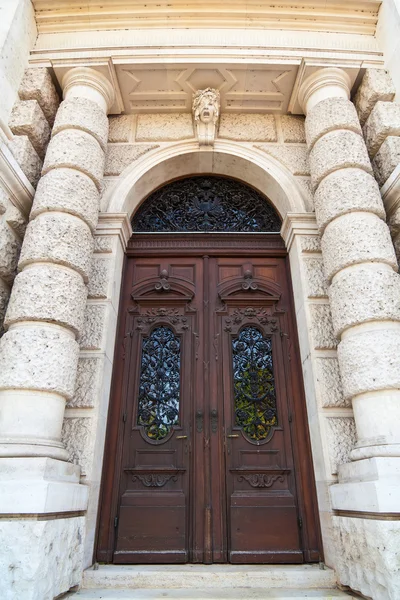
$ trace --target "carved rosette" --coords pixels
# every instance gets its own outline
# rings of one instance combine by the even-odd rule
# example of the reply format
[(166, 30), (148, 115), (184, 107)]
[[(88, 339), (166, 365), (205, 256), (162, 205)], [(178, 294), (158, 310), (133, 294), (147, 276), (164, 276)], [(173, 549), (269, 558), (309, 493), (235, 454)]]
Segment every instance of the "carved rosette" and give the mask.
[(193, 97), (193, 102), (192, 109), (195, 128), (200, 146), (213, 146), (218, 128), (220, 112), (220, 94), (218, 90), (211, 88), (196, 91)]

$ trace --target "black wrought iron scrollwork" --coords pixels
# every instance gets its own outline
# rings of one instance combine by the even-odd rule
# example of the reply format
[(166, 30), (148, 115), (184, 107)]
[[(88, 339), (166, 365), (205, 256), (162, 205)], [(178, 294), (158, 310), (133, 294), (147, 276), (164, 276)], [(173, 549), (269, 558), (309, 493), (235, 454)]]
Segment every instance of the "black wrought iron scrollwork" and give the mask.
[(225, 178), (213, 176), (197, 176), (170, 183), (153, 193), (149, 197), (137, 211), (132, 221), (133, 231), (140, 232), (212, 231), (227, 232), (279, 232), (281, 227), (281, 220), (270, 203), (254, 190), (237, 181)]
[(253, 488), (267, 488), (271, 487), (277, 481), (283, 482), (284, 478), (282, 474), (277, 475), (259, 474), (250, 474), (246, 475), (242, 475), (238, 477), (238, 481), (240, 482), (244, 480), (248, 482)]
[(146, 474), (142, 475), (136, 475), (132, 477), (132, 481), (134, 482), (138, 480), (146, 487), (163, 487), (167, 482), (171, 480), (175, 482), (177, 481), (177, 475), (173, 474)]
[(276, 404), (276, 394), (273, 370), (272, 341), (270, 337), (264, 337), (261, 331), (256, 326), (247, 326), (242, 329), (237, 337), (232, 339), (235, 418), (235, 426), (240, 427), (249, 439), (257, 441), (267, 438), (272, 428), (278, 424)]
[(179, 425), (180, 375), (180, 340), (169, 327), (162, 326), (153, 330), (148, 337), (143, 339), (139, 390), (137, 424), (143, 426), (146, 434), (152, 441), (160, 441), (168, 435), (174, 425)]

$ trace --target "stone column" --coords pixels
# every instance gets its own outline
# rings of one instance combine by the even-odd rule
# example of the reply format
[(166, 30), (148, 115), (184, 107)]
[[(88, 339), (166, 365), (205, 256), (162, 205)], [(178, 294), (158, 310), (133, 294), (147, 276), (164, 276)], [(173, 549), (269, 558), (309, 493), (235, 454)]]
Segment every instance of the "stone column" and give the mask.
[[(318, 71), (306, 79), (300, 88), (299, 99), (306, 114), (306, 130), (317, 221), (322, 238), (321, 242), (326, 275), (328, 282), (334, 332), (339, 341), (338, 357), (345, 398), (351, 399), (356, 423), (357, 443), (351, 453), (352, 462), (339, 467), (339, 484), (331, 486), (332, 504), (338, 515), (336, 524), (339, 538), (338, 558), (346, 556), (343, 570), (339, 569), (342, 582), (375, 598), (373, 584), (367, 586), (369, 557), (386, 544), (385, 535), (380, 540), (376, 535), (376, 522), (360, 519), (360, 513), (374, 514), (377, 520), (381, 514), (387, 519), (396, 519), (400, 503), (400, 278), (397, 273), (397, 265), (378, 185), (375, 180), (355, 108), (350, 101), (350, 79), (342, 69), (326, 68)], [(343, 527), (347, 527), (346, 517), (357, 515), (352, 524), (354, 536), (344, 543)], [(386, 598), (392, 598), (389, 568), (379, 584), (387, 578)], [(354, 549), (345, 546), (350, 542)]]
[(6, 333), (0, 341), (0, 451), (1, 457), (38, 456), (66, 460), (67, 454), (61, 442), (61, 431), (66, 400), (73, 397), (79, 348), (76, 339), (82, 330), (89, 271), (93, 247), (93, 233), (97, 222), (100, 186), (103, 172), (108, 130), (107, 112), (113, 100), (113, 88), (104, 76), (89, 68), (72, 68), (63, 78), (64, 99), (57, 113), (49, 145), (20, 256), (19, 271), (14, 284), (5, 320)]

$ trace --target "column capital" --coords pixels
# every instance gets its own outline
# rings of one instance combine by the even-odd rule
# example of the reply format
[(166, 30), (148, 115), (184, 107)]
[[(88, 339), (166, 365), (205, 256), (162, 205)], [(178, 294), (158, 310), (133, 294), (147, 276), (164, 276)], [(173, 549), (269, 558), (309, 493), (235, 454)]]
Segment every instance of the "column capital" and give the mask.
[(115, 94), (113, 87), (109, 80), (101, 73), (90, 67), (74, 67), (67, 71), (64, 75), (61, 83), (63, 91), (64, 100), (73, 97), (84, 97), (96, 102), (107, 114), (114, 102)]
[(337, 97), (350, 99), (351, 80), (349, 76), (343, 69), (335, 67), (326, 67), (318, 70), (307, 77), (303, 82), (299, 90), (298, 99), (301, 106), (306, 115), (318, 102), (327, 98), (333, 98)]

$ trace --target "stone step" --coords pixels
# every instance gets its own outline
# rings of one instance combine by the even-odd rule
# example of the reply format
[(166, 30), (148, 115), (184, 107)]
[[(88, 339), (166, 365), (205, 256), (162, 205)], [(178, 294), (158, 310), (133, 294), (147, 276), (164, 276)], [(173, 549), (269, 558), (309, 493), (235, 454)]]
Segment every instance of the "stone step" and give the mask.
[(328, 590), (272, 589), (241, 587), (243, 588), (218, 588), (196, 589), (129, 589), (101, 589), (83, 590), (67, 596), (69, 600), (352, 600), (356, 600), (356, 597), (335, 589)]
[(336, 579), (334, 571), (328, 568), (322, 569), (317, 565), (162, 565), (126, 565), (122, 566), (112, 565), (101, 565), (96, 569), (90, 568), (84, 572), (82, 588), (87, 589), (138, 589), (142, 590), (157, 589), (201, 590), (223, 588), (269, 589), (273, 588), (310, 590), (335, 589), (336, 585)]

